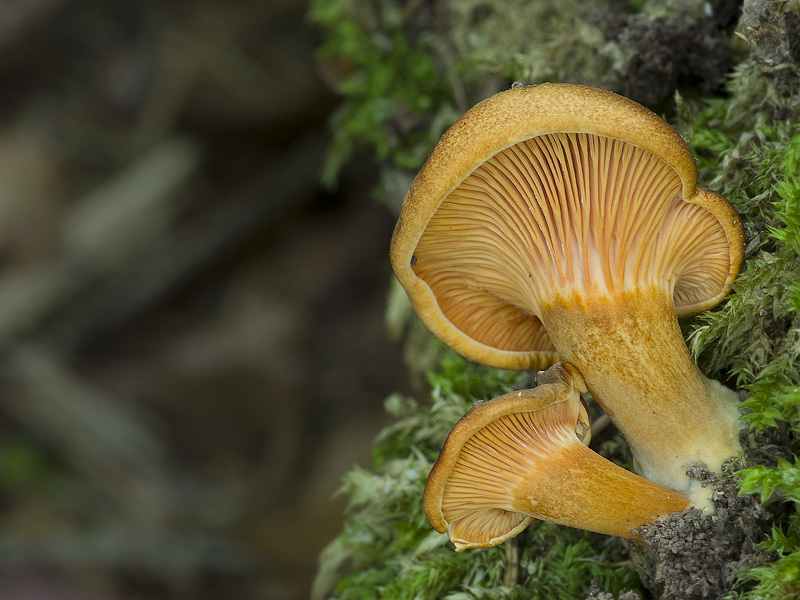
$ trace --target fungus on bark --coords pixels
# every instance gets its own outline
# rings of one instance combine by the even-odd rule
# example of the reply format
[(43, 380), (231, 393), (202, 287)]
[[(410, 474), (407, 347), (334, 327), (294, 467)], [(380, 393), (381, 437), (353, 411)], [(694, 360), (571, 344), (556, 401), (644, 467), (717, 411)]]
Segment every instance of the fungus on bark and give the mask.
[(558, 363), (539, 375), (539, 384), (535, 389), (513, 392), (474, 406), (453, 428), (428, 479), (424, 499), (426, 516), (437, 531), (447, 533), (458, 551), (470, 548), (494, 546), (520, 533), (534, 518), (605, 534), (639, 540), (636, 529), (671, 513), (684, 511), (689, 505), (688, 499), (621, 468), (588, 448), (590, 432), (588, 416), (578, 393), (585, 390), (583, 380), (573, 365)]
[(392, 266), (421, 319), (439, 338), (467, 358), (496, 367), (519, 369), (545, 368), (560, 359), (572, 363), (581, 372), (589, 389), (631, 445), (637, 471), (655, 482), (690, 496), (695, 506), (709, 508), (708, 495), (685, 475), (687, 464), (703, 463), (717, 472), (725, 459), (739, 454), (737, 398), (733, 391), (702, 376), (686, 347), (676, 317), (697, 314), (723, 300), (739, 270), (743, 255), (743, 231), (736, 211), (718, 194), (698, 187), (694, 158), (684, 141), (666, 122), (639, 104), (607, 91), (573, 84), (544, 84), (511, 89), (497, 94), (473, 107), (446, 132), (409, 188), (392, 240)]

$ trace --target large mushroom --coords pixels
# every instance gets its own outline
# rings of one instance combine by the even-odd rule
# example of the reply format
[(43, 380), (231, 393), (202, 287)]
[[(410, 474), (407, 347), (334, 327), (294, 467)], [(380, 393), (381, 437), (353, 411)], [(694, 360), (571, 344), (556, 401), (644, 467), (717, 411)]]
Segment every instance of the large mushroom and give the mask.
[(671, 513), (684, 511), (689, 505), (688, 499), (621, 468), (588, 448), (590, 430), (588, 416), (578, 393), (585, 390), (583, 379), (571, 364), (558, 363), (539, 375), (537, 388), (513, 392), (474, 406), (453, 428), (428, 478), (424, 499), (426, 516), (437, 531), (448, 534), (457, 551), (470, 548), (494, 546), (520, 533), (534, 518), (605, 534), (638, 539), (638, 528)]
[(701, 462), (717, 472), (725, 460), (740, 453), (737, 397), (733, 391), (703, 376), (685, 345), (676, 317), (692, 315), (716, 305), (726, 295), (743, 259), (743, 231), (735, 210), (718, 194), (698, 187), (694, 158), (684, 141), (664, 120), (635, 102), (604, 90), (569, 83), (518, 87), (497, 94), (473, 107), (446, 132), (408, 190), (391, 244), (391, 265), (420, 317), (439, 338), (467, 358), (496, 367), (519, 369), (544, 368), (560, 359), (576, 365), (591, 392), (630, 443), (637, 471), (656, 483), (688, 495), (696, 507), (709, 508), (708, 494), (686, 476), (687, 465)]

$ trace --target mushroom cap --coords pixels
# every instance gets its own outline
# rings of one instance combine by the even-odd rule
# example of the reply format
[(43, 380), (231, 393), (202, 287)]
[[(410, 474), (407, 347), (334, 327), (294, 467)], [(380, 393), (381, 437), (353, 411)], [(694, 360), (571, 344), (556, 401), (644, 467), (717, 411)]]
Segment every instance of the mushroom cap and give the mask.
[[(539, 385), (533, 389), (514, 391), (487, 402), (476, 404), (458, 421), (448, 436), (440, 454), (429, 475), (424, 492), (424, 511), (431, 525), (440, 533), (447, 532), (458, 550), (497, 545), (521, 532), (536, 517), (518, 511), (513, 505), (513, 491), (530, 468), (537, 468), (536, 459), (545, 459), (554, 447), (574, 442), (588, 444), (591, 431), (587, 412), (575, 388), (585, 391), (583, 379), (574, 367), (566, 363), (558, 363), (539, 376)], [(544, 470), (553, 470), (554, 464), (542, 462)], [(522, 436), (515, 439), (514, 429)]]
[(743, 233), (736, 211), (719, 194), (698, 188), (695, 161), (684, 140), (661, 118), (633, 101), (604, 90), (573, 84), (543, 84), (510, 89), (488, 98), (465, 113), (443, 136), (408, 190), (392, 240), (390, 254), (394, 271), (421, 318), (433, 333), (462, 355), (491, 366), (516, 369), (545, 368), (560, 358), (541, 323), (541, 302), (577, 290), (582, 294), (606, 296), (656, 282), (672, 296), (678, 317), (697, 313), (716, 305), (726, 294), (743, 260)]
[(427, 481), (424, 497), (425, 514), (435, 529), (448, 535), (458, 551), (470, 548), (494, 546), (520, 533), (534, 518), (606, 534), (634, 539), (638, 537), (634, 530), (667, 514), (684, 510), (690, 505), (686, 498), (621, 468), (587, 448), (590, 430), (588, 416), (578, 393), (585, 390), (585, 382), (575, 367), (567, 363), (557, 363), (539, 377), (539, 385), (531, 390), (515, 391), (474, 407), (457, 423), (449, 435)]

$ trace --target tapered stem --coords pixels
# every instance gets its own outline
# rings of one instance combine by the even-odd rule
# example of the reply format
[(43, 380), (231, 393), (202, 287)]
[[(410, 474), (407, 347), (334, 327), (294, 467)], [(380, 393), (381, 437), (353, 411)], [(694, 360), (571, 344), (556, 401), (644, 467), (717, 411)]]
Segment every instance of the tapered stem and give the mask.
[(583, 376), (589, 391), (615, 423), (631, 447), (637, 472), (652, 481), (688, 496), (695, 507), (706, 509), (710, 507), (709, 492), (686, 476), (687, 465), (701, 462), (717, 473), (725, 460), (740, 453), (737, 396), (733, 391), (705, 377), (693, 361), (680, 332), (669, 290), (655, 286), (609, 295), (562, 296), (542, 306), (541, 319), (562, 359), (576, 366)]
[(546, 459), (551, 468), (528, 471), (522, 483), (513, 491), (513, 507), (520, 512), (547, 521), (591, 531), (633, 539), (639, 536), (634, 530), (669, 514), (682, 511), (689, 507), (689, 500), (680, 494), (660, 486), (622, 468), (593, 451), (574, 438), (557, 449)]

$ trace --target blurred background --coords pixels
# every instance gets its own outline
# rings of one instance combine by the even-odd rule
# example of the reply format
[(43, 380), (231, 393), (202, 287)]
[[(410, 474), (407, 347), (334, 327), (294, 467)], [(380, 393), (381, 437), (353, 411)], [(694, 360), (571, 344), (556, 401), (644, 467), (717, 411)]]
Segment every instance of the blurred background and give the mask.
[(306, 21), (306, 2), (294, 0), (141, 0), (135, 3), (94, 0), (10, 0), (0, 4), (0, 428), (0, 599), (5, 600), (94, 600), (179, 598), (306, 599), (319, 552), (340, 530), (344, 500), (332, 498), (343, 472), (355, 464), (370, 465), (370, 441), (385, 422), (382, 399), (409, 386), (401, 355), (384, 331), (384, 312), (390, 273), (387, 254), (394, 218), (371, 197), (375, 170), (366, 156), (347, 163), (335, 189), (320, 185), (319, 173), (328, 142), (327, 119), (338, 104), (330, 77), (313, 58), (319, 35)]

